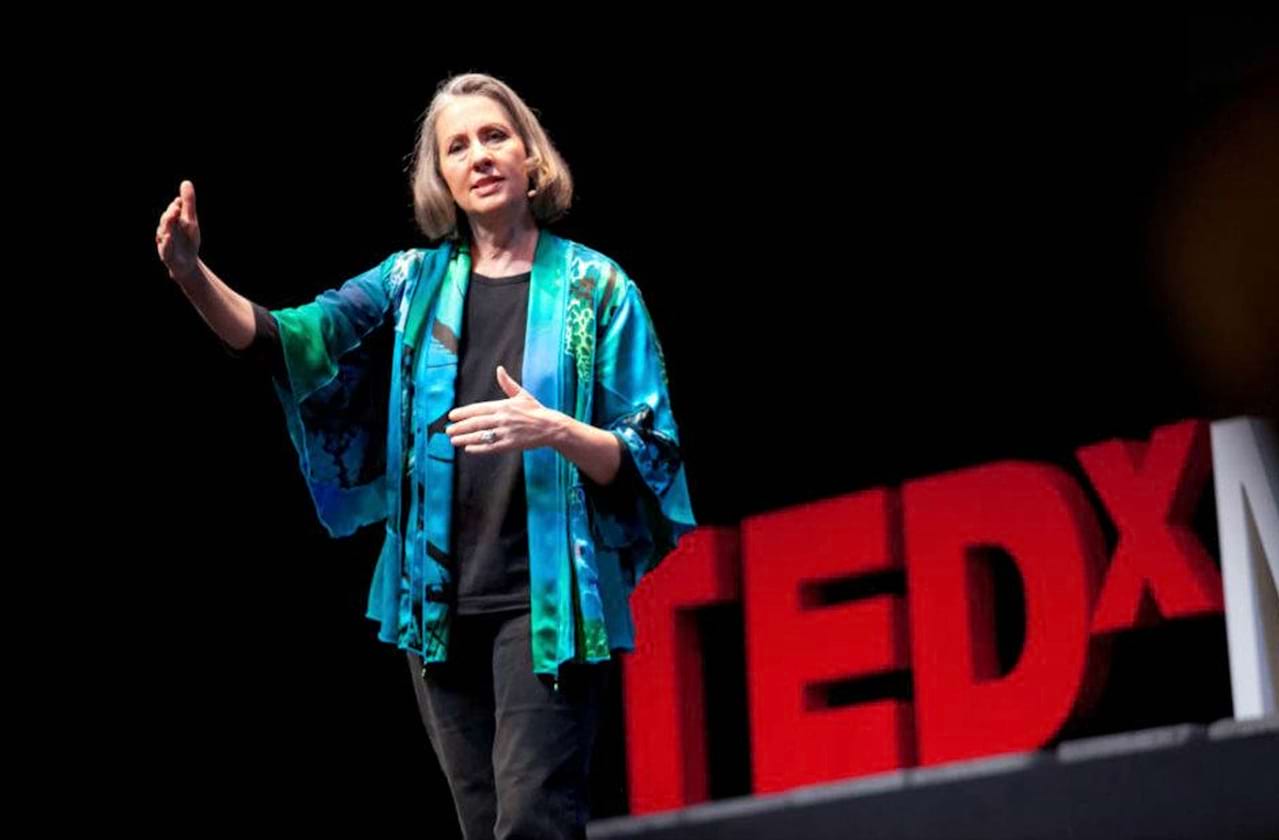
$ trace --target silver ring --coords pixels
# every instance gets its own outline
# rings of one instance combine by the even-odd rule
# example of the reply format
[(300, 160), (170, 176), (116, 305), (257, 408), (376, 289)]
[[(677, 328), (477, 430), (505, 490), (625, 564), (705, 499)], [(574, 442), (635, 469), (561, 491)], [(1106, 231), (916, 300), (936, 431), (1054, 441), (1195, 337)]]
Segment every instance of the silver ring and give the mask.
[(481, 438), (484, 444), (491, 444), (495, 441), (497, 436), (495, 431), (491, 429), (483, 431)]

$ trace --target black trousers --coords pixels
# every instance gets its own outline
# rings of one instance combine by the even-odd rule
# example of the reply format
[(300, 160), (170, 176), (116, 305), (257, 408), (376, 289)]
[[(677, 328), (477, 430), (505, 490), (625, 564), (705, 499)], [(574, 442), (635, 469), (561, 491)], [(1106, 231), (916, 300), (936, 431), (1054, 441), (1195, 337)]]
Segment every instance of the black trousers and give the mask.
[(465, 840), (520, 838), (584, 838), (589, 814), (588, 787), (589, 764), (599, 717), (598, 710), (613, 664), (562, 664), (558, 684), (532, 673), (529, 611), (455, 617), (451, 630), (448, 662), (428, 664), (424, 673), (419, 655), (408, 653), (418, 704), (429, 738), (449, 784)]

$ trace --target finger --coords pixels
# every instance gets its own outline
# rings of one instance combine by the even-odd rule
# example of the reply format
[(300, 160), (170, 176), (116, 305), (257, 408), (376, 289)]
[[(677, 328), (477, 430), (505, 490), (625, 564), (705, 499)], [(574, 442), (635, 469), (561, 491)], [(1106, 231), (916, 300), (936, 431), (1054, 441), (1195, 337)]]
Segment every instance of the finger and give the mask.
[(469, 454), (494, 454), (509, 450), (513, 448), (511, 444), (504, 441), (500, 440), (492, 444), (473, 444), (465, 446), (464, 451)]
[(451, 437), (450, 442), (455, 447), (468, 447), (474, 445), (486, 445), (495, 443), (500, 439), (496, 438), (491, 441), (485, 439), (484, 431), (480, 431)]
[(496, 372), (498, 384), (507, 395), (512, 398), (519, 396), (524, 389), (508, 374), (504, 367), (499, 365)]
[(506, 405), (507, 400), (498, 400), (475, 403), (451, 410), (448, 415), (448, 419), (453, 421), (463, 420), (481, 415), (494, 413)]
[(196, 196), (194, 186), (192, 182), (188, 180), (184, 180), (180, 186), (180, 193), (182, 201), (182, 217), (184, 222), (191, 224), (195, 223), (197, 218), (196, 207)]
[(486, 429), (496, 428), (502, 424), (498, 414), (485, 414), (445, 426), (445, 430), (450, 436), (482, 431)]

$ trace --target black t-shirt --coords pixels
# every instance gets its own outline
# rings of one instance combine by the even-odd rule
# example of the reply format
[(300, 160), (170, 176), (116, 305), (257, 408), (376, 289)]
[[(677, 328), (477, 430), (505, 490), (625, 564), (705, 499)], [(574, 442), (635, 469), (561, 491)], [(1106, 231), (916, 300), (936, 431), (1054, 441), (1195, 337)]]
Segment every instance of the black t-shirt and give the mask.
[[(527, 512), (522, 452), (512, 451), (489, 454), (468, 453), (461, 447), (455, 449), (452, 527), (453, 554), (456, 558), (457, 604), (459, 615), (529, 607), (529, 591)], [(490, 278), (473, 273), (466, 300), (454, 401), (457, 407), (507, 398), (497, 381), (496, 370), (500, 364), (515, 381), (521, 381), (530, 283), (530, 273), (504, 278)]]

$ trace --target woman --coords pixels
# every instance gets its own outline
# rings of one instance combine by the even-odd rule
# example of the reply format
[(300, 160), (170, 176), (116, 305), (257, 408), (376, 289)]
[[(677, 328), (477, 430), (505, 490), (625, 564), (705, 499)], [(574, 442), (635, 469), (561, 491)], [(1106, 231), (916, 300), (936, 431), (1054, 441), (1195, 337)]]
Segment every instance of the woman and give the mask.
[(380, 623), (379, 638), (406, 650), (424, 723), (449, 782), (465, 837), (583, 837), (588, 816), (587, 775), (600, 695), (614, 651), (634, 649), (628, 598), (638, 580), (694, 525), (659, 345), (638, 289), (611, 259), (542, 229), (567, 210), (573, 193), (569, 171), (530, 109), (507, 85), (487, 75), (469, 74), (444, 81), (422, 120), (413, 173), (416, 219), (433, 247), (403, 251), (304, 306), (269, 312), (233, 291), (199, 259), (200, 236), (193, 184), (185, 182), (156, 229), (157, 250), (168, 271), (227, 347), (270, 359), (286, 421), (321, 522), (335, 538), (384, 519), (386, 536), (369, 595), (368, 616)]

